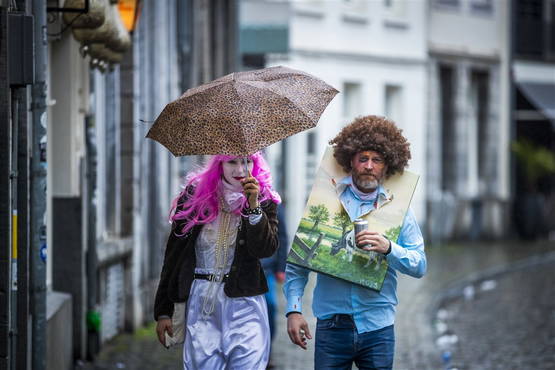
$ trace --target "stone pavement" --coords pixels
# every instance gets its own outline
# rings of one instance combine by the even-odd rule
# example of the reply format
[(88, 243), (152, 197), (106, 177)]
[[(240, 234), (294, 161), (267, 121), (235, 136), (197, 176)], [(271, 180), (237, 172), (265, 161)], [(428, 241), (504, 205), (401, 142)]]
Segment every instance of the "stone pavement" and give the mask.
[[(180, 348), (166, 349), (160, 345), (155, 335), (155, 327), (153, 323), (132, 334), (127, 333), (119, 335), (108, 343), (104, 345), (103, 349), (93, 363), (82, 363), (78, 365), (76, 370), (114, 370), (118, 369), (147, 370), (165, 370), (182, 369), (182, 352)], [(273, 346), (272, 360), (276, 370), (302, 370), (313, 369), (313, 343), (309, 343), (309, 349), (305, 351), (292, 344), (288, 337), (286, 329), (286, 320), (284, 314), (285, 301), (280, 287), (277, 293), (279, 301), (278, 318)], [(305, 316), (311, 328), (315, 328), (316, 319), (313, 317), (309, 298), (305, 299), (306, 309)], [(311, 292), (315, 282), (315, 274), (311, 274), (307, 288), (307, 292)], [(311, 297), (310, 293), (307, 297)]]
[(542, 370), (555, 369), (555, 298), (553, 294), (555, 285), (555, 252), (543, 254), (541, 258), (532, 258), (513, 264), (509, 270), (493, 272), (484, 276), (480, 279), (466, 282), (457, 289), (450, 291), (442, 301), (436, 315), (435, 324), (437, 335), (436, 343), (445, 354), (451, 368), (466, 369), (527, 369)]
[[(520, 264), (534, 266), (534, 260), (540, 261), (555, 252), (555, 242), (513, 242), (471, 243), (427, 248), (428, 272), (422, 279), (414, 279), (400, 274), (398, 289), (399, 301), (396, 324), (396, 355), (394, 368), (400, 370), (443, 369), (442, 351), (437, 342), (442, 333), (437, 330), (437, 313), (446, 300), (460, 296), (470, 284), (476, 285), (505, 274), (509, 277), (515, 272), (510, 268)], [(514, 286), (517, 291), (524, 292), (528, 291), (527, 284), (537, 284), (545, 287), (544, 279), (550, 274), (542, 268), (542, 273), (536, 274), (536, 278), (529, 281), (516, 278), (521, 284), (518, 288), (514, 284), (499, 284), (500, 288), (495, 299), (503, 299), (508, 296), (517, 296), (510, 288)], [(491, 306), (482, 306), (473, 313), (476, 317), (493, 317), (506, 315), (505, 309), (495, 308), (492, 302)], [(489, 332), (481, 332), (484, 340), (497, 343), (498, 347), (504, 345), (506, 337), (497, 335), (488, 336)], [(520, 307), (513, 298), (511, 311), (524, 316), (528, 315), (524, 307)], [(534, 291), (544, 299), (553, 302), (553, 297), (549, 289)], [(471, 347), (472, 336), (468, 338), (459, 337), (458, 348)], [(451, 364), (461, 366), (457, 369), (481, 369), (484, 367), (464, 366), (455, 363), (458, 355), (455, 350)], [(499, 330), (504, 331), (506, 336), (511, 336), (510, 325)], [(508, 366), (504, 369), (525, 369), (526, 367)], [(546, 317), (553, 316), (553, 312), (545, 311)], [(495, 354), (490, 346), (488, 354)], [(514, 357), (507, 357), (508, 364)]]
[(316, 273), (310, 273), (309, 281), (305, 289), (305, 294), (303, 298), (303, 314), (308, 323), (313, 339), (308, 341), (307, 350), (304, 350), (297, 346), (291, 343), (287, 333), (286, 319), (284, 315), (285, 301), (281, 287), (278, 292), (279, 304), (276, 328), (277, 326), (276, 334), (273, 342), (271, 362), (276, 370), (309, 370), (314, 368), (314, 336), (316, 328), (316, 319), (312, 313), (311, 303), (312, 293), (316, 280)]
[[(539, 359), (536, 364), (544, 363), (549, 364), (555, 351), (553, 324), (555, 313), (553, 293), (553, 273), (549, 274), (553, 262), (535, 270), (511, 269), (517, 264), (534, 266), (534, 257), (538, 264), (555, 250), (555, 242), (524, 243), (520, 242), (497, 242), (493, 243), (472, 243), (445, 245), (427, 248), (428, 272), (421, 280), (399, 274), (398, 287), (399, 302), (396, 321), (396, 352), (394, 368), (400, 370), (445, 369), (442, 354), (447, 342), (457, 336), (457, 342), (447, 345), (452, 352), (451, 366), (458, 369), (545, 369), (549, 367), (531, 367), (523, 366), (527, 358), (519, 354), (529, 352), (531, 357)], [(94, 364), (85, 364), (79, 369), (88, 370), (133, 369), (164, 370), (181, 368), (181, 350), (166, 350), (157, 343), (152, 325), (133, 334), (121, 334), (104, 347)], [(307, 352), (291, 344), (286, 332), (286, 320), (283, 314), (284, 301), (281, 292), (277, 292), (280, 304), (276, 335), (273, 348), (272, 361), (277, 370), (309, 370), (313, 368), (314, 340), (309, 341)], [(310, 305), (311, 294), (316, 274), (312, 274), (304, 299), (305, 315), (314, 335), (316, 321), (311, 314)], [(465, 289), (470, 285), (475, 286), (475, 300), (464, 299)], [(484, 346), (479, 362), (471, 362), (479, 346)], [(483, 283), (489, 281), (489, 286), (487, 295), (479, 293)], [(486, 326), (497, 323), (496, 317), (507, 317), (497, 326)], [(517, 345), (530, 340), (531, 353), (528, 347)], [(475, 333), (479, 333), (480, 341), (476, 342)], [(530, 325), (526, 325), (527, 319), (533, 319)], [(545, 343), (542, 347), (532, 343)], [(504, 351), (494, 351), (501, 346)], [(546, 280), (545, 276), (551, 276), (551, 280)]]
[(167, 350), (158, 342), (155, 333), (155, 325), (153, 323), (131, 334), (127, 333), (118, 335), (106, 344), (93, 363), (82, 363), (77, 365), (75, 370), (115, 370), (119, 369), (136, 370), (171, 370), (182, 369), (182, 352), (179, 348)]

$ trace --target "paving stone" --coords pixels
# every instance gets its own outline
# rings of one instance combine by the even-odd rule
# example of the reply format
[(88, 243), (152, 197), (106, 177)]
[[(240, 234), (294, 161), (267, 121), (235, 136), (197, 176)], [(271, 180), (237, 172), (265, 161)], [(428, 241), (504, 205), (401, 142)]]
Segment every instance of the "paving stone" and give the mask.
[[(448, 330), (459, 339), (452, 353), (451, 368), (464, 369), (555, 369), (555, 299), (553, 294), (554, 276), (549, 266), (529, 272), (509, 272), (494, 279), (497, 284), (493, 289), (482, 292), (477, 284), (473, 299), (469, 301), (457, 295), (440, 305), (441, 299), (455, 286), (492, 268), (504, 273), (504, 267), (516, 261), (555, 250), (555, 242), (531, 243), (508, 242), (445, 245), (427, 248), (428, 272), (422, 279), (415, 279), (398, 273), (398, 304), (395, 327), (396, 343), (394, 370), (409, 370), (445, 369), (441, 359), (442, 351), (436, 344), (437, 334), (434, 326), (438, 308), (446, 308), (450, 314), (446, 319)], [(165, 350), (157, 341), (154, 334), (154, 327), (151, 325), (135, 334), (122, 334), (104, 346), (95, 362), (81, 365), (77, 370), (145, 369), (152, 370), (182, 369), (181, 350)], [(272, 362), (277, 370), (313, 370), (314, 340), (310, 341), (306, 352), (291, 343), (286, 332), (286, 320), (283, 314), (284, 300), (280, 290), (278, 295), (279, 308), (276, 334), (273, 345)], [(316, 274), (311, 274), (304, 299), (305, 316), (314, 335), (315, 321), (310, 308)]]

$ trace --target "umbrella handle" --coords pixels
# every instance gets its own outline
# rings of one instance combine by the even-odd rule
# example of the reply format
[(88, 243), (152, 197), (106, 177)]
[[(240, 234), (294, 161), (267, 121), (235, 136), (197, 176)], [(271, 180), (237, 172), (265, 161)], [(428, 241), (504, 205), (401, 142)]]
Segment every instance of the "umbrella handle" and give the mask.
[(248, 168), (248, 164), (247, 157), (243, 157), (243, 161), (246, 174), (249, 175), (246, 177), (250, 177), (251, 175), (251, 174)]

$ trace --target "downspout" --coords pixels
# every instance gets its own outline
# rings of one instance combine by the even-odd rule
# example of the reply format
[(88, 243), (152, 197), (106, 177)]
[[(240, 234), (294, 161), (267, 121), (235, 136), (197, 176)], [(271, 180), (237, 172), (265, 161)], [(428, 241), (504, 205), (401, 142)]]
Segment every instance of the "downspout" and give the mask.
[(34, 0), (32, 6), (34, 18), (35, 60), (35, 81), (32, 91), (32, 103), (31, 107), (32, 117), (31, 170), (31, 206), (30, 229), (31, 239), (30, 264), (31, 282), (30, 282), (32, 325), (32, 369), (37, 370), (44, 370), (46, 366), (46, 343), (45, 339), (46, 331), (46, 226), (45, 222), (46, 212), (46, 131), (47, 118), (46, 107), (46, 73), (47, 67), (46, 2)]

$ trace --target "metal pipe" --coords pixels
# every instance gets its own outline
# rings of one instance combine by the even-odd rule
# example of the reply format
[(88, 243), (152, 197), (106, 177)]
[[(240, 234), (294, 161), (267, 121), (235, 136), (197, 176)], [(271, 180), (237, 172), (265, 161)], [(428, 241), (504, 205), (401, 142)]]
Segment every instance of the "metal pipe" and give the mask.
[[(3, 247), (0, 250), (0, 369), (7, 369), (11, 362), (9, 333), (10, 325), (10, 294), (10, 249), (5, 247), (10, 245), (11, 224), (8, 204), (10, 203), (11, 191), (9, 176), (0, 176), (0, 209), (0, 243)], [(6, 7), (0, 7), (0, 52), (2, 64), (0, 62), (0, 120), (4, 123), (0, 125), (0, 173), (4, 174), (8, 174), (11, 166), (10, 161), (10, 154), (11, 126), (3, 122), (9, 122), (10, 116), (10, 110), (11, 92), (8, 81), (7, 56), (9, 52), (7, 48), (7, 25), (8, 19)]]
[(17, 322), (18, 318), (17, 313), (17, 305), (18, 301), (17, 292), (17, 282), (18, 278), (17, 269), (18, 265), (17, 260), (17, 245), (18, 237), (17, 232), (18, 228), (17, 217), (17, 203), (18, 195), (17, 190), (18, 176), (17, 172), (18, 166), (18, 152), (19, 100), (18, 92), (14, 92), (12, 100), (12, 122), (11, 163), (10, 180), (12, 189), (10, 206), (12, 217), (11, 253), (10, 290), (11, 288), (10, 299), (10, 310), (11, 314), (10, 321), (10, 355), (12, 360), (10, 368), (15, 370), (17, 365), (17, 349), (18, 333)]
[(46, 227), (45, 223), (46, 201), (46, 126), (47, 122), (46, 103), (47, 38), (46, 1), (33, 1), (32, 9), (34, 17), (35, 61), (35, 81), (32, 91), (32, 103), (31, 107), (32, 117), (31, 168), (31, 202), (30, 233), (31, 237), (30, 266), (31, 275), (30, 290), (32, 295), (31, 300), (31, 311), (33, 319), (32, 328), (32, 369), (37, 370), (44, 370), (46, 366), (46, 265)]

